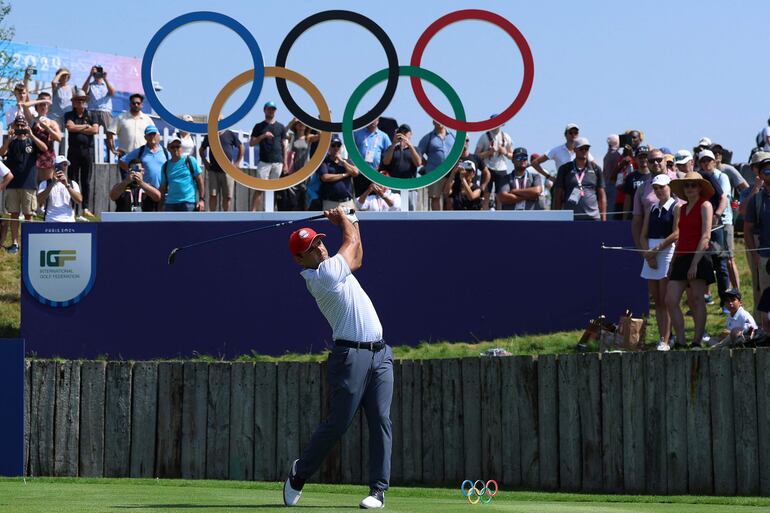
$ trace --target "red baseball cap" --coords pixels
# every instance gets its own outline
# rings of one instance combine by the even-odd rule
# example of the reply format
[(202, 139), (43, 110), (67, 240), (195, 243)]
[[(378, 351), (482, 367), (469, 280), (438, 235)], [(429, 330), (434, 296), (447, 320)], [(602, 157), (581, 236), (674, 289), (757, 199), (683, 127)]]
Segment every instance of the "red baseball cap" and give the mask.
[(295, 231), (290, 235), (289, 242), (289, 249), (292, 255), (298, 255), (307, 251), (310, 247), (315, 239), (318, 237), (324, 238), (326, 235), (322, 233), (318, 233), (311, 228), (302, 228)]

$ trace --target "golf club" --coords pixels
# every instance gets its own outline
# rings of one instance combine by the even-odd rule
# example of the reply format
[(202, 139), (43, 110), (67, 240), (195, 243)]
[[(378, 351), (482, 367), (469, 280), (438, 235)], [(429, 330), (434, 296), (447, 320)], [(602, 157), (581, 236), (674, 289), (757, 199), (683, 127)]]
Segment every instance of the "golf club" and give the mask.
[[(300, 222), (304, 222), (321, 219), (326, 217), (325, 214), (319, 214), (317, 215), (301, 219), (291, 220), (284, 221), (266, 226), (242, 231), (198, 242), (175, 248), (171, 251), (168, 257), (168, 265), (174, 265), (177, 254), (182, 250), (207, 244), (255, 232), (284, 226)], [(345, 215), (352, 215), (355, 211), (351, 209)]]

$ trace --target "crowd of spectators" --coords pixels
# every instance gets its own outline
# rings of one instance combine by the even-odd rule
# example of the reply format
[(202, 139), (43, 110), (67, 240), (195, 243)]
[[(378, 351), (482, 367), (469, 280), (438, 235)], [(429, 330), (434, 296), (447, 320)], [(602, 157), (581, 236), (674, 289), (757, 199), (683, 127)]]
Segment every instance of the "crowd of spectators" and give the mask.
[[(735, 217), (742, 216), (752, 278), (752, 291), (761, 328), (770, 333), (770, 320), (770, 184), (770, 121), (758, 134), (748, 163), (733, 168), (729, 150), (703, 136), (691, 150), (648, 145), (641, 129), (609, 135), (601, 167), (577, 123), (568, 123), (563, 132), (564, 142), (543, 153), (532, 153), (504, 131), (502, 126), (480, 134), (474, 146), (467, 135), (459, 161), (442, 178), (426, 188), (429, 210), (572, 210), (576, 221), (629, 220), (634, 245), (643, 257), (641, 276), (647, 280), (661, 335), (658, 350), (687, 345), (679, 299), (686, 292), (696, 328), (693, 344), (700, 345), (710, 339), (705, 332), (706, 305), (715, 302), (710, 289), (715, 282), (717, 299), (733, 325), (720, 343), (737, 341), (736, 316), (747, 319), (746, 330), (757, 326), (741, 307), (740, 280), (735, 258)], [(209, 139), (178, 130), (164, 146), (154, 120), (144, 112), (144, 95), (136, 93), (129, 97), (129, 110), (112, 117), (112, 99), (115, 94), (106, 69), (94, 65), (81, 88), (70, 85), (70, 70), (58, 69), (48, 91), (41, 91), (33, 101), (28, 93), (29, 72), (13, 91), (19, 107), (0, 150), (0, 190), (5, 190), (5, 209), (12, 219), (32, 219), (36, 213), (48, 221), (87, 220), (93, 216), (89, 203), (96, 134), (104, 130), (108, 151), (117, 157), (120, 181), (108, 192), (116, 211), (201, 211), (206, 209), (228, 211), (233, 208), (234, 181), (212, 154)], [(340, 136), (335, 134), (319, 169), (299, 185), (275, 193), (273, 210), (314, 210), (341, 207), (369, 211), (417, 210), (419, 204), (417, 191), (395, 190), (371, 182), (352, 162)], [(388, 134), (377, 119), (354, 132), (355, 149), (368, 166), (386, 176), (402, 179), (428, 174), (445, 161), (455, 143), (455, 134), (435, 120), (431, 132), (415, 138), (410, 125), (403, 123)], [(263, 105), (264, 119), (254, 126), (247, 143), (259, 156), (251, 175), (272, 180), (299, 171), (317, 149), (320, 134), (294, 118), (286, 126), (277, 119), (278, 106), (270, 100)], [(220, 145), (231, 164), (241, 166), (246, 146), (232, 129), (218, 132)], [(0, 224), (0, 241), (11, 231), (10, 253), (18, 252), (18, 222)], [(257, 190), (251, 194), (250, 210), (264, 211), (265, 195)], [(67, 155), (56, 155), (54, 144), (67, 138)], [(553, 172), (543, 167), (552, 160)]]

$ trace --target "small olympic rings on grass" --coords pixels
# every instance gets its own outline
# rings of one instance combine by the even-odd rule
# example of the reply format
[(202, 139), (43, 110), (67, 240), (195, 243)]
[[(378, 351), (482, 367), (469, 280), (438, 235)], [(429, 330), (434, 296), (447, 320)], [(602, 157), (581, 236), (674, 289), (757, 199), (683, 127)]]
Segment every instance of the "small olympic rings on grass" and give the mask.
[[(491, 503), (493, 499), (497, 494), (499, 489), (498, 484), (495, 480), (489, 480), (485, 482), (481, 480), (472, 481), (467, 479), (461, 483), (461, 493), (467, 499), (470, 504), (479, 504), (477, 503), (487, 504)], [(466, 490), (466, 483), (468, 487)]]

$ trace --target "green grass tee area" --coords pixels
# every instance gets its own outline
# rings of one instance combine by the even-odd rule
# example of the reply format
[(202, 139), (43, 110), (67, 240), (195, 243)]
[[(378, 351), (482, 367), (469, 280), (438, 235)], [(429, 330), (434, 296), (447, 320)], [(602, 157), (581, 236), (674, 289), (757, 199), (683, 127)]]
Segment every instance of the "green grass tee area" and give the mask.
[[(0, 513), (135, 513), (155, 512), (178, 513), (209, 513), (274, 511), (282, 508), (281, 483), (165, 480), (38, 478), (23, 480), (15, 479), (0, 479)], [(452, 489), (395, 487), (386, 494), (386, 511), (393, 513), (441, 512), (446, 513), (477, 511), (498, 512), (528, 512), (561, 513), (594, 512), (611, 513), (616, 512), (715, 513), (770, 512), (770, 498), (743, 498), (680, 496), (667, 497), (651, 496), (623, 496), (503, 491), (488, 505), (471, 505), (461, 496), (459, 487)], [(354, 511), (368, 489), (360, 485), (321, 485), (307, 484), (299, 505), (294, 511), (331, 512)]]

